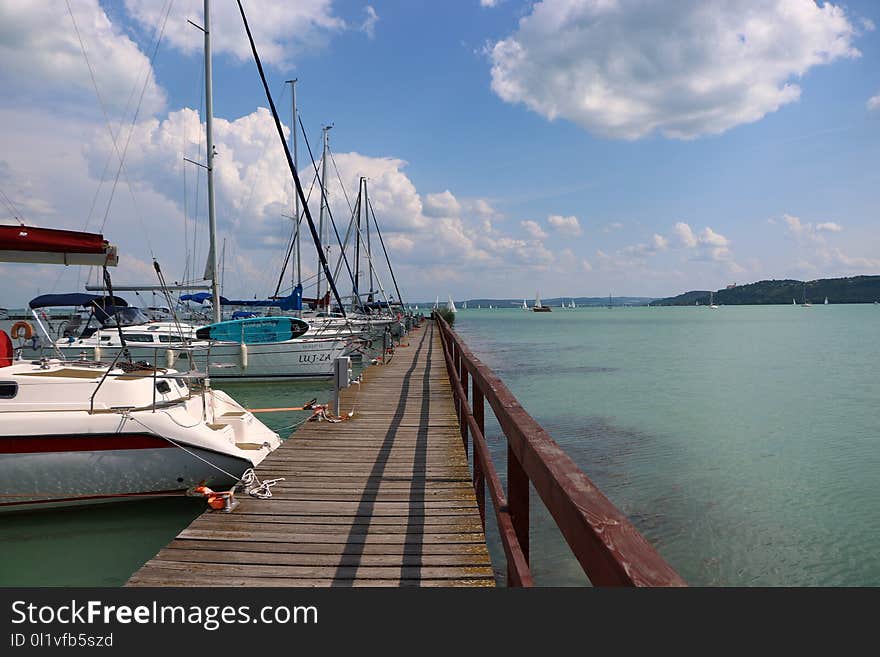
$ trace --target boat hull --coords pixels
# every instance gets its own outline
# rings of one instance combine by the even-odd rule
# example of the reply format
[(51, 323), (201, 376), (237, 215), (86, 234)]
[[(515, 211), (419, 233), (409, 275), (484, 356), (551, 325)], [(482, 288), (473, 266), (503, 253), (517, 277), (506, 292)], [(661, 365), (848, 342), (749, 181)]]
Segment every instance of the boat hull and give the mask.
[(1, 436), (0, 442), (0, 512), (58, 507), (135, 499), (161, 494), (178, 494), (203, 482), (210, 487), (222, 489), (231, 486), (252, 464), (248, 459), (193, 446), (183, 449), (160, 437), (149, 433), (124, 433), (120, 434), (59, 434), (52, 436)]
[[(319, 378), (332, 376), (334, 359), (344, 355), (349, 348), (350, 339), (340, 339), (310, 340), (303, 339), (280, 342), (242, 345), (236, 343), (220, 342), (211, 344), (210, 350), (195, 350), (190, 357), (186, 352), (167, 345), (151, 347), (130, 345), (129, 350), (133, 360), (145, 360), (159, 366), (204, 371), (207, 362), (210, 379), (224, 380), (229, 379), (247, 381), (273, 379)], [(77, 359), (84, 354), (86, 358), (97, 358), (94, 348), (75, 344), (69, 347), (61, 347), (62, 352), (68, 359)], [(101, 346), (100, 359), (106, 361), (114, 359), (119, 350), (118, 346)]]

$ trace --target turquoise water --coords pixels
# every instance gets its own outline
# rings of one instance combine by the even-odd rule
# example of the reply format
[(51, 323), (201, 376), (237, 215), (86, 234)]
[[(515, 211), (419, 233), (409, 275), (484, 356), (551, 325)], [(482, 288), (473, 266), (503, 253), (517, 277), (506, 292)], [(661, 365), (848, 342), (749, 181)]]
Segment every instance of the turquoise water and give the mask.
[[(874, 305), (826, 306), (807, 308), (785, 306), (700, 308), (594, 308), (538, 314), (514, 310), (469, 310), (458, 313), (456, 327), (478, 356), (500, 374), (516, 397), (689, 583), (696, 585), (795, 585), (855, 586), (880, 584), (880, 347), (880, 308)], [(584, 580), (554, 527), (533, 503), (532, 564), (538, 582), (570, 585)], [(501, 460), (504, 448), (496, 428), (491, 441)]]
[[(559, 310), (538, 315), (513, 309), (459, 311), (455, 327), (481, 359), (499, 373), (519, 400), (691, 585), (880, 586), (880, 358), (880, 308), (873, 305), (811, 307), (632, 308)], [(185, 499), (169, 499), (81, 509), (0, 516), (0, 585), (119, 585), (203, 509), (202, 503)], [(582, 584), (585, 579), (554, 526), (534, 503), (531, 564), (538, 584)], [(325, 401), (331, 392), (328, 383), (227, 384), (223, 387), (247, 407), (294, 406), (315, 396)], [(264, 421), (284, 435), (305, 416), (301, 412), (263, 415)], [(496, 426), (487, 417), (487, 439), (502, 473), (506, 447)], [(500, 556), (497, 541), (492, 540), (493, 556)]]

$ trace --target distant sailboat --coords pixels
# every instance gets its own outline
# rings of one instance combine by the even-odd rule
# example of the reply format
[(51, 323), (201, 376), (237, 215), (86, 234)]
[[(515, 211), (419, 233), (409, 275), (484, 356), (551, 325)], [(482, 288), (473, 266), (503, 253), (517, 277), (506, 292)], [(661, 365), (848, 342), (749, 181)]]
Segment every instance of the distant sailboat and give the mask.
[(610, 309), (613, 308), (612, 297), (611, 293), (609, 293), (609, 301), (607, 306), (606, 307)]
[(446, 308), (449, 311), (453, 313), (457, 313), (457, 310), (451, 296), (452, 295), (448, 296), (448, 302)]
[(794, 306), (797, 306), (795, 299), (793, 297), (792, 301), (792, 305)]
[(576, 305), (573, 299), (572, 299), (570, 304), (570, 308), (575, 309), (576, 307)]
[(803, 307), (810, 307), (813, 305), (806, 300), (805, 292), (805, 288), (806, 284), (804, 282), (803, 287), (803, 301), (801, 305)]
[(709, 308), (712, 309), (718, 309), (718, 304), (717, 306), (714, 302), (714, 292), (710, 292), (710, 301)]
[(462, 309), (466, 309), (468, 308), (466, 299), (463, 303), (462, 308)]
[(535, 303), (532, 309), (535, 312), (551, 312), (551, 308), (548, 306), (544, 306), (541, 301), (539, 294), (536, 291)]
[(824, 300), (824, 304), (822, 305), (828, 305), (829, 303), (827, 295)]
[(529, 310), (529, 308), (525, 299), (524, 298), (522, 305), (522, 309), (525, 310)]

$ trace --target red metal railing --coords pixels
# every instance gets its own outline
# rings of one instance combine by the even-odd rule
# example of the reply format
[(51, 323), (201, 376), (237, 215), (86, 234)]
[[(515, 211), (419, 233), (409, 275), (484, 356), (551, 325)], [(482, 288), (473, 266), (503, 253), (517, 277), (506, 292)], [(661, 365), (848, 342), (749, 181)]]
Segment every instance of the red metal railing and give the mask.
[[(462, 439), (467, 453), (469, 434), (473, 443), (473, 481), (481, 517), (485, 528), (485, 489), (489, 490), (506, 559), (508, 586), (530, 586), (534, 584), (529, 566), (529, 485), (534, 487), (590, 581), (596, 586), (687, 586), (684, 581), (655, 550), (624, 515), (600, 491), (533, 418), (523, 409), (503, 382), (473, 354), (451, 327), (435, 313), (434, 318), (439, 329), (448, 373), (453, 390)], [(507, 440), (507, 490), (506, 494), (496, 471), (484, 437), (484, 407), (487, 400)], [(472, 393), (470, 400), (468, 394), (469, 380)]]

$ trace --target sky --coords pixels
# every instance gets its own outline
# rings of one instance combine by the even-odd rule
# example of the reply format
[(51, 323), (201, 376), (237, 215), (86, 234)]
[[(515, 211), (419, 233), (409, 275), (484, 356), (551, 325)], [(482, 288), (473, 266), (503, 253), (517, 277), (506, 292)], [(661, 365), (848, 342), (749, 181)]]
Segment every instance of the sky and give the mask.
[[(341, 234), (346, 229), (361, 175), (367, 177), (372, 202), (404, 299), (614, 296), (663, 296), (760, 280), (880, 274), (880, 2), (817, 3), (812, 0), (555, 0), (358, 1), (354, 0), (242, 0), (287, 134), (292, 120), (288, 79), (297, 78), (297, 104), (310, 146), (320, 161), (321, 128), (332, 123), (327, 194)], [(208, 245), (205, 171), (189, 161), (205, 162), (203, 48), (201, 0), (0, 0), (0, 222), (102, 232), (120, 251), (114, 282), (155, 284), (154, 258), (169, 281), (201, 277)], [(275, 292), (291, 232), (292, 183), (235, 2), (214, 0), (212, 14), (215, 175), (219, 245), (224, 243), (223, 295), (246, 298)], [(0, 306), (19, 307), (39, 293), (81, 291), (91, 273), (86, 269), (1, 263)], [(308, 188), (315, 172), (300, 134), (300, 176)], [(314, 246), (305, 243), (304, 277), (317, 269)], [(384, 287), (392, 287), (386, 268), (377, 262)], [(316, 219), (318, 193), (309, 200)]]

